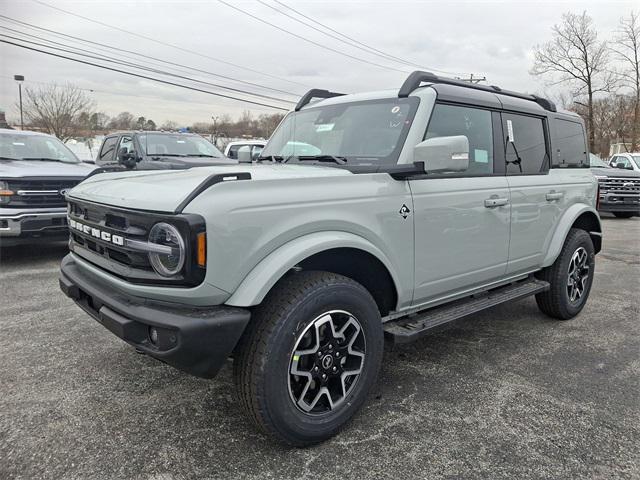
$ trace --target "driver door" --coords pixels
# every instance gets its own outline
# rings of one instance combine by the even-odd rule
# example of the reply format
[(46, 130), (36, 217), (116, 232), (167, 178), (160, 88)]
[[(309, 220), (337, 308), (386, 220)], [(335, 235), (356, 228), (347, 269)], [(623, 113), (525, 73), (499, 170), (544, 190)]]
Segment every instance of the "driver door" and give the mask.
[(510, 193), (504, 171), (504, 151), (500, 148), (502, 135), (499, 113), (478, 107), (443, 104), (436, 104), (424, 138), (465, 135), (469, 141), (469, 166), (465, 172), (430, 174), (409, 181), (413, 199), (415, 230), (415, 286), (413, 302), (415, 306), (497, 280), (505, 276), (508, 258), (510, 227)]

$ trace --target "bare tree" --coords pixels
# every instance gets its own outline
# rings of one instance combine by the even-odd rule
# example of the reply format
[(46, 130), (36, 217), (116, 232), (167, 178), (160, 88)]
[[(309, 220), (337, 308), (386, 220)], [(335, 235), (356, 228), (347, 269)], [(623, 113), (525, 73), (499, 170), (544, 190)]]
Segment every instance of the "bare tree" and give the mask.
[(120, 113), (116, 116), (112, 118), (109, 123), (109, 128), (120, 130), (127, 130), (135, 128), (135, 123), (134, 116), (129, 112), (124, 111)]
[(535, 47), (535, 59), (531, 74), (549, 76), (551, 86), (566, 82), (574, 86), (573, 93), (575, 98), (587, 97), (585, 106), (587, 110), (587, 125), (589, 132), (589, 146), (591, 150), (595, 148), (594, 114), (593, 104), (595, 95), (599, 92), (608, 92), (614, 87), (616, 80), (615, 74), (608, 69), (608, 47), (606, 42), (598, 40), (597, 32), (593, 25), (593, 20), (584, 12), (580, 15), (569, 12), (562, 15), (562, 23), (553, 27), (553, 37), (551, 41)]
[(620, 23), (611, 49), (623, 64), (623, 70), (619, 73), (622, 85), (631, 89), (634, 101), (633, 110), (633, 117), (630, 142), (632, 151), (636, 151), (639, 144), (640, 128), (640, 19), (637, 13), (632, 11), (628, 18), (624, 17), (620, 19)]
[(53, 134), (63, 141), (67, 140), (78, 133), (86, 126), (81, 124), (80, 114), (91, 111), (94, 106), (92, 101), (84, 91), (71, 84), (61, 85), (49, 85), (36, 88), (26, 87), (23, 109), (26, 118), (32, 125), (42, 128)]
[(177, 122), (170, 120), (166, 120), (160, 127), (161, 130), (174, 131), (178, 129), (179, 124)]

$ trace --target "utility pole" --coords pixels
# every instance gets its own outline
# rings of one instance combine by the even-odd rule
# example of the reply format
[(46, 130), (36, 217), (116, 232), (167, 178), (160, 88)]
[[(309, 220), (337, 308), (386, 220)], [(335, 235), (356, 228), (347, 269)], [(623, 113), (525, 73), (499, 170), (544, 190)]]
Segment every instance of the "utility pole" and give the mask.
[(24, 80), (24, 76), (22, 75), (14, 75), (14, 80), (18, 82), (19, 92), (20, 119), (21, 129), (22, 130), (24, 130), (23, 115), (22, 96), (21, 87), (22, 83)]
[(485, 76), (479, 77), (474, 77), (474, 73), (471, 73), (469, 77), (470, 78), (458, 78), (459, 80), (470, 83), (477, 84), (486, 81), (486, 77)]

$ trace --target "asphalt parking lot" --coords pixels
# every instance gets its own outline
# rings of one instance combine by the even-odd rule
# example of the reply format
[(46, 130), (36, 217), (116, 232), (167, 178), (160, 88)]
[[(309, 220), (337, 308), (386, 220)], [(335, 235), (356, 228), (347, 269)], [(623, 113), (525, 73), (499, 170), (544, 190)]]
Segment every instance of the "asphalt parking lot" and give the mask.
[(606, 217), (604, 250), (597, 258), (597, 275), (589, 303), (579, 318), (566, 322), (553, 321), (540, 314), (533, 299), (497, 307), (417, 343), (387, 352), (382, 375), (366, 406), (341, 435), (322, 445), (304, 450), (283, 448), (255, 432), (234, 401), (229, 367), (214, 381), (198, 380), (137, 353), (75, 307), (57, 288), (57, 269), (66, 247), (19, 247), (0, 250), (0, 478), (128, 478), (165, 480), (195, 478), (430, 478), (555, 478), (640, 478), (640, 218), (625, 220)]

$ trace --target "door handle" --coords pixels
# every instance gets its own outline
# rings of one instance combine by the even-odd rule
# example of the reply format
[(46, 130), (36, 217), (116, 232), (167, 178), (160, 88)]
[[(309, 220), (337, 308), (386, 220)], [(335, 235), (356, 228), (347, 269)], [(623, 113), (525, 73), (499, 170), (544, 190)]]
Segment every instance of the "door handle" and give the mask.
[(549, 201), (554, 201), (562, 199), (564, 195), (564, 192), (556, 192), (552, 190), (546, 194), (546, 200)]
[(495, 208), (501, 206), (507, 205), (508, 203), (508, 198), (500, 198), (496, 196), (488, 199), (485, 199), (484, 204), (485, 208)]

